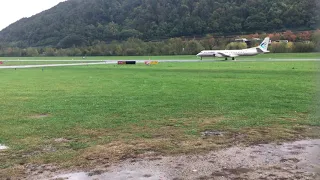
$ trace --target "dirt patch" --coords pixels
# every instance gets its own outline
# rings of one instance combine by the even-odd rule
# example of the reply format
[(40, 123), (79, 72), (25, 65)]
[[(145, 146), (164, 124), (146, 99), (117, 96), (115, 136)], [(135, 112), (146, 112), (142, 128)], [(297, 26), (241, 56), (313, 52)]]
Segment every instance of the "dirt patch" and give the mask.
[(60, 143), (65, 143), (70, 142), (70, 140), (63, 138), (58, 138), (53, 140), (55, 141), (53, 142)]
[[(320, 139), (316, 140), (307, 140), (288, 143), (282, 143), (281, 145), (273, 144), (263, 144), (247, 147), (233, 147), (218, 151), (213, 151), (206, 154), (199, 155), (167, 156), (157, 156), (157, 159), (149, 160), (151, 158), (142, 158), (138, 157), (130, 158), (118, 164), (104, 168), (100, 167), (88, 173), (84, 172), (66, 173), (51, 173), (44, 175), (34, 176), (30, 176), (29, 179), (67, 179), (65, 178), (73, 179), (77, 178), (86, 179), (111, 179), (115, 180), (126, 179), (144, 179), (157, 180), (182, 179), (186, 180), (190, 179), (215, 179), (219, 180), (232, 179), (309, 179), (320, 179)], [(293, 155), (290, 153), (297, 150), (299, 154)]]
[(228, 132), (220, 131), (212, 130), (209, 130), (205, 131), (201, 133), (202, 135), (202, 137), (215, 136), (223, 136)]
[(225, 118), (224, 116), (216, 116), (218, 117), (208, 118), (203, 118), (199, 120), (199, 125), (201, 126), (205, 126), (214, 124), (222, 121), (226, 119)]
[[(10, 173), (11, 170), (15, 170), (17, 166), (10, 167), (8, 162), (13, 161), (9, 153), (7, 156), (7, 165), (2, 165), (3, 177), (12, 177), (12, 174), (17, 175), (13, 177), (23, 177), (29, 175), (29, 169), (24, 165), (29, 164), (35, 164), (42, 165), (46, 163), (52, 163), (65, 169), (76, 169), (91, 173), (96, 171), (103, 172), (109, 172), (113, 164), (126, 162), (133, 163), (140, 163), (153, 162), (158, 164), (151, 164), (150, 167), (161, 167), (168, 156), (186, 154), (190, 157), (204, 157), (208, 160), (198, 164), (199, 167), (208, 166), (209, 163), (215, 165), (210, 171), (194, 176), (194, 179), (203, 178), (212, 178), (212, 173), (228, 173), (231, 178), (241, 176), (223, 170), (223, 169), (236, 170), (240, 168), (252, 169), (254, 170), (244, 174), (249, 174), (256, 171), (256, 169), (240, 163), (238, 166), (217, 166), (216, 164), (220, 158), (225, 160), (225, 162), (234, 161), (229, 157), (237, 156), (241, 157), (245, 154), (243, 161), (252, 162), (262, 158), (260, 156), (265, 153), (265, 148), (257, 148), (250, 152), (243, 153), (242, 149), (246, 146), (254, 147), (264, 143), (263, 147), (267, 147), (269, 142), (273, 142), (280, 147), (284, 141), (291, 141), (308, 137), (320, 138), (319, 128), (314, 127), (294, 126), (294, 128), (287, 129), (280, 126), (242, 129), (238, 131), (223, 128), (221, 132), (227, 132), (222, 136), (211, 136), (201, 137), (201, 131), (190, 134), (183, 128), (172, 126), (163, 126), (156, 129), (148, 128), (146, 123), (146, 127), (134, 126), (124, 132), (120, 131), (118, 137), (107, 130), (100, 130), (96, 131), (92, 130), (82, 131), (79, 127), (74, 131), (91, 136), (86, 140), (98, 139), (97, 145), (88, 146), (79, 139), (67, 139), (62, 137), (58, 139), (52, 139), (46, 142), (46, 147), (38, 139), (26, 138), (22, 140), (23, 144), (33, 142), (34, 149), (29, 152), (24, 152), (18, 153), (25, 159), (21, 165), (25, 173)], [(301, 163), (301, 159), (295, 156), (304, 156), (303, 152), (308, 151), (308, 148), (303, 144), (293, 144), (287, 148), (289, 157), (282, 157), (278, 159), (279, 163), (288, 164), (297, 163)], [(224, 149), (232, 146), (241, 148), (225, 157), (218, 156), (217, 158), (206, 156), (211, 151)], [(183, 170), (193, 161), (186, 163), (178, 163), (170, 168)], [(142, 176), (148, 174), (155, 175), (147, 171), (138, 172)], [(186, 179), (179, 174), (173, 174), (174, 178)], [(203, 171), (195, 168), (189, 170), (194, 173)], [(164, 169), (160, 169), (158, 173), (163, 174)], [(38, 175), (36, 170), (31, 177)], [(46, 171), (39, 170), (44, 175)], [(47, 172), (48, 177), (53, 172)], [(139, 134), (138, 138), (132, 137)], [(15, 156), (18, 160), (22, 157)], [(198, 162), (197, 158), (193, 159)]]
[(297, 118), (287, 117), (280, 117), (280, 119), (288, 121), (297, 121), (298, 119)]
[(137, 158), (143, 158), (154, 157), (160, 154), (159, 153), (158, 149), (163, 149), (165, 145), (166, 139), (150, 140), (145, 140), (126, 142), (121, 141), (110, 143), (106, 145), (100, 145), (85, 149), (81, 156), (80, 155), (77, 161), (78, 166), (83, 167), (90, 167), (94, 166), (98, 164), (109, 165), (109, 164), (130, 159), (130, 157), (133, 162)]

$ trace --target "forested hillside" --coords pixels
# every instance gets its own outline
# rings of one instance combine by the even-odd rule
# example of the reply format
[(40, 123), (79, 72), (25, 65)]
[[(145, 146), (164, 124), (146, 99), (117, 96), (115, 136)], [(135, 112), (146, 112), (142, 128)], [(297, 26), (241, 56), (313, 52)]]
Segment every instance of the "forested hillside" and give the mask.
[(138, 38), (144, 40), (158, 40), (163, 38), (187, 36), (197, 35), (201, 36), (209, 33), (222, 34), (234, 33), (239, 34), (243, 33), (264, 32), (280, 31), (288, 29), (295, 30), (304, 29), (315, 29), (319, 20), (316, 3), (319, 0), (68, 0), (48, 10), (29, 18), (25, 18), (11, 25), (0, 32), (0, 42), (10, 46), (25, 47), (39, 47), (50, 46), (60, 48), (87, 46), (93, 45), (96, 40), (110, 42), (113, 40), (126, 40), (131, 37)]

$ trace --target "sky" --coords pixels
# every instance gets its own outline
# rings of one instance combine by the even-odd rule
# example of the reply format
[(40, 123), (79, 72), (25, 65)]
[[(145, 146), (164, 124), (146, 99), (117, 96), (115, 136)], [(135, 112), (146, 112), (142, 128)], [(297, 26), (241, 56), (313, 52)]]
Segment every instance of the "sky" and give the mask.
[(13, 23), (25, 17), (29, 17), (36, 14), (48, 9), (56, 5), (60, 2), (66, 1), (64, 0), (0, 0), (0, 30), (1, 30)]

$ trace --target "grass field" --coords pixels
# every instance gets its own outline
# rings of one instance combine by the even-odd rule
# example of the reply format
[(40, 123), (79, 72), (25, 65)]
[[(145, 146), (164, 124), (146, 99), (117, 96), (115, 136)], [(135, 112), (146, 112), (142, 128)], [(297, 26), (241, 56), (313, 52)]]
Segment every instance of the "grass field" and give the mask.
[[(1, 90), (0, 101), (0, 143), (9, 146), (9, 150), (1, 152), (0, 174), (20, 176), (22, 165), (55, 163), (63, 167), (89, 167), (101, 163), (111, 162), (149, 152), (154, 152), (163, 154), (201, 152), (240, 143), (247, 144), (275, 141), (291, 140), (308, 136), (319, 137), (320, 118), (316, 113), (319, 103), (317, 83), (320, 68), (316, 62), (225, 62), (223, 63), (165, 63), (154, 66), (137, 65), (133, 66), (99, 65), (95, 66), (46, 68), (43, 72), (38, 69), (0, 70), (0, 86)], [(202, 137), (201, 133), (207, 130), (224, 131), (225, 136)], [(313, 54), (302, 57), (307, 58), (317, 57)], [(300, 58), (301, 54), (291, 55)]]

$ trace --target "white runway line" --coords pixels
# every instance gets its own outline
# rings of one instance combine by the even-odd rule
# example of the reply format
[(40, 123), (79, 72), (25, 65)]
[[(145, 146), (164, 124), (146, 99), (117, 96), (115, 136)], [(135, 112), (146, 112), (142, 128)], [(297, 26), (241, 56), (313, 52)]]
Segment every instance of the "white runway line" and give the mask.
[(0, 69), (19, 69), (30, 68), (34, 68), (51, 67), (57, 67), (74, 66), (81, 66), (94, 65), (111, 64), (117, 64), (117, 62), (113, 61), (109, 61), (111, 62), (105, 62), (89, 63), (80, 63), (64, 64), (52, 64), (36, 65), (24, 65), (8, 66), (0, 66)]
[[(0, 60), (0, 61), (5, 62), (98, 62), (107, 61), (105, 60), (43, 60), (39, 59), (41, 60)], [(111, 60), (114, 61), (116, 60)]]
[[(73, 61), (81, 62), (85, 62), (87, 63), (82, 63), (60, 64), (54, 64), (32, 65), (20, 65), (4, 66), (0, 66), (0, 69), (16, 69), (33, 68), (54, 67), (76, 66), (100, 65), (107, 64), (118, 64), (118, 61), (136, 61), (136, 63), (144, 63), (147, 61), (157, 61), (155, 60), (89, 60), (85, 61), (79, 60), (9, 60), (7, 61), (2, 61), (5, 62), (75, 62)], [(230, 60), (226, 61), (220, 60), (156, 60), (160, 63), (182, 63), (199, 62), (197, 63), (204, 62), (235, 62), (239, 63), (244, 62), (278, 62), (307, 61), (320, 61), (320, 59), (244, 59), (242, 60), (238, 60), (234, 61)]]

